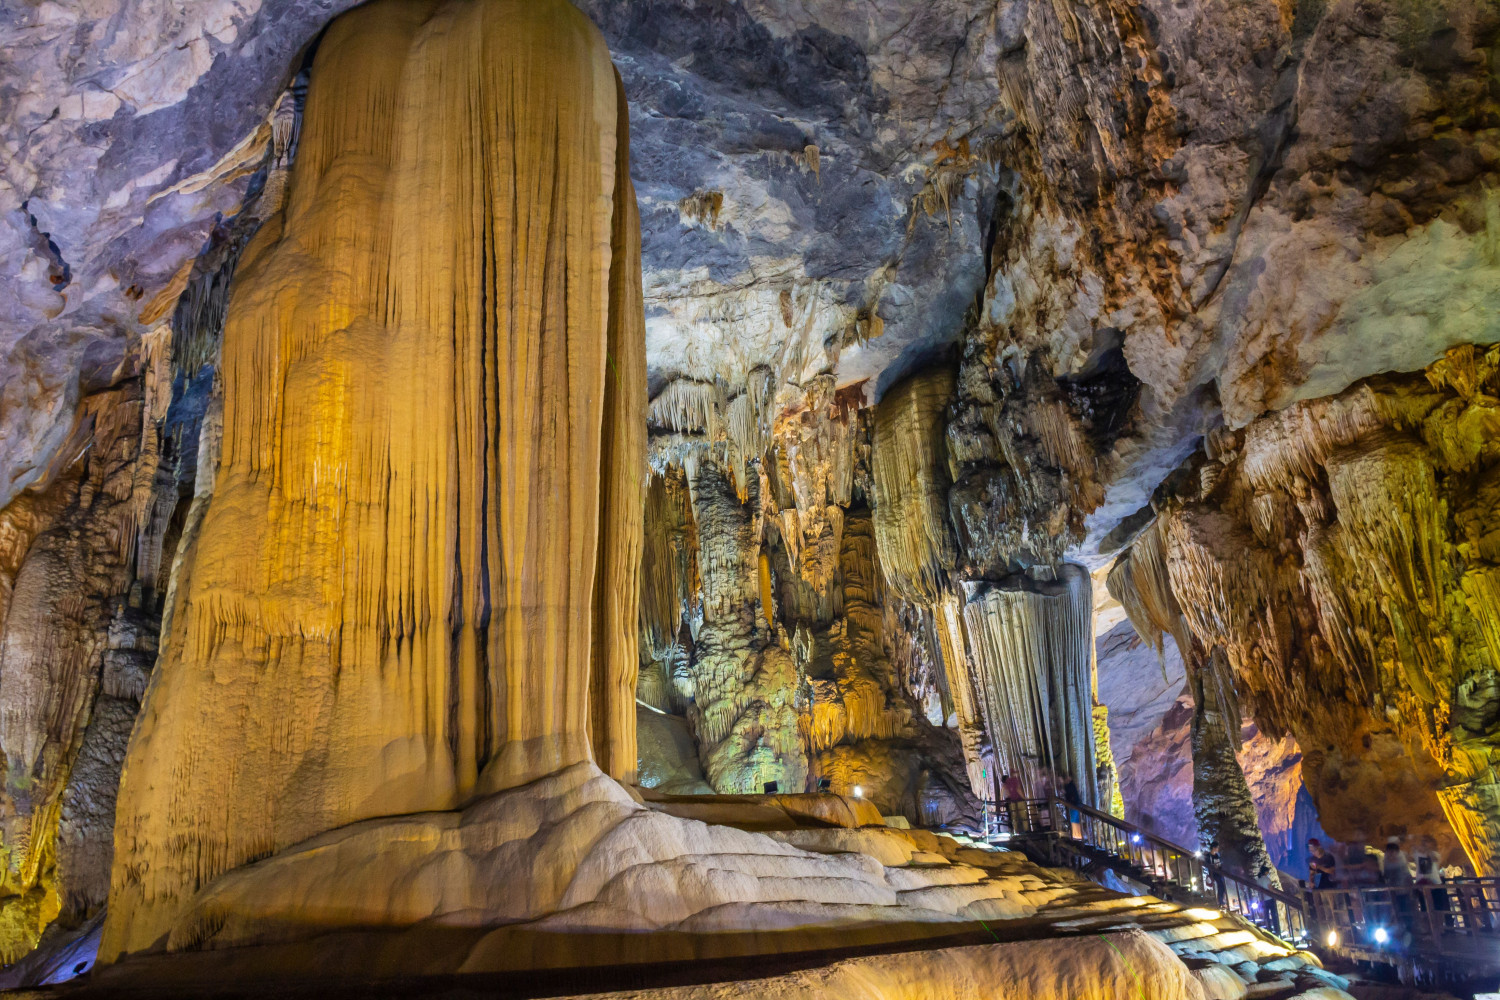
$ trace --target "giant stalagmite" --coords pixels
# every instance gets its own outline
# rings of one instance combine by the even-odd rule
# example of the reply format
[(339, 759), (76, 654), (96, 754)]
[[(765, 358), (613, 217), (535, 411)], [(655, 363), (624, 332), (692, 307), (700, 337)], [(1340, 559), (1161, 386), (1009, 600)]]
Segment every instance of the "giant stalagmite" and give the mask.
[(219, 874), (334, 827), (371, 817), (454, 807), (590, 758), (619, 778), (633, 772), (636, 586), (641, 524), (645, 368), (637, 216), (628, 171), (624, 101), (602, 37), (565, 0), (378, 0), (336, 20), (319, 46), (288, 202), (248, 247), (235, 282), (222, 349), (223, 435), (215, 491), (185, 548), (157, 671), (132, 742), (121, 791), (105, 957), (157, 943), (196, 890)]

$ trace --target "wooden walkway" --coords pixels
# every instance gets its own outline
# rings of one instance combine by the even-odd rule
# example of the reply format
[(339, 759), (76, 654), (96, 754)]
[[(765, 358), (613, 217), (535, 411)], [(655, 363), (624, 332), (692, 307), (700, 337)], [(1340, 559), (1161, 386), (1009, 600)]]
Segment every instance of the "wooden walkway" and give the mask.
[(1054, 843), (1064, 861), (1095, 878), (1106, 869), (1135, 881), (1159, 898), (1222, 910), (1290, 944), (1332, 958), (1394, 967), (1404, 982), (1467, 982), (1500, 974), (1500, 878), (1464, 879), (1434, 886), (1275, 890), (1207, 862), (1200, 853), (1156, 836), (1102, 811), (1049, 798), (1003, 803), (994, 837)]

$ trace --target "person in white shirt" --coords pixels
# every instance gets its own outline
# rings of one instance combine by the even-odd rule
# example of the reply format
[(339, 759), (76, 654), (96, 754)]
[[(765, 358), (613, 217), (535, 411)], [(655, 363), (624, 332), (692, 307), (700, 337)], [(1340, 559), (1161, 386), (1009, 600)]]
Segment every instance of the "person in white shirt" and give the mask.
[[(1436, 912), (1447, 913), (1451, 907), (1448, 890), (1442, 886), (1443, 876), (1441, 857), (1434, 838), (1430, 835), (1423, 835), (1416, 850), (1412, 855), (1416, 885), (1427, 887), (1418, 897), (1419, 906), (1425, 910), (1429, 907)], [(1451, 922), (1451, 916), (1444, 921)]]

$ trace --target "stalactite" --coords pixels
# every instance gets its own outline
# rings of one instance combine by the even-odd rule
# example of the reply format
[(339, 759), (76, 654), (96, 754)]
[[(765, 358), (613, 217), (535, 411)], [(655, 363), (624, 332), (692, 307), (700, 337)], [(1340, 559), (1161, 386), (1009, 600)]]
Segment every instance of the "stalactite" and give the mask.
[(911, 377), (888, 391), (876, 409), (872, 447), (875, 531), (886, 581), (900, 596), (930, 608), (943, 599), (956, 555), (947, 516), (948, 482), (943, 413), (953, 394), (953, 375), (941, 369)]
[(649, 424), (652, 428), (677, 433), (701, 433), (711, 440), (720, 438), (723, 434), (723, 418), (724, 402), (722, 390), (714, 383), (685, 379), (676, 379), (669, 383), (649, 402), (647, 412)]
[(986, 776), (993, 771), (993, 754), (985, 753), (986, 736), (982, 702), (975, 683), (977, 665), (971, 656), (964, 625), (965, 613), (957, 595), (948, 594), (940, 601), (934, 611), (946, 685), (951, 696), (953, 716), (959, 735), (971, 788), (977, 797), (992, 800), (996, 794), (994, 784)]
[(1172, 590), (1164, 541), (1161, 533), (1162, 521), (1154, 518), (1137, 536), (1127, 551), (1121, 554), (1109, 571), (1106, 584), (1111, 595), (1121, 603), (1136, 632), (1144, 643), (1156, 652), (1165, 677), (1163, 635), (1171, 634), (1180, 652), (1191, 649), (1191, 638)]
[(683, 624), (695, 624), (700, 615), (697, 538), (687, 477), (680, 466), (670, 466), (662, 473), (651, 476), (645, 505), (644, 546), (641, 567), (640, 631), (643, 655), (655, 659), (666, 658), (679, 644)]
[(952, 699), (946, 679), (936, 625), (932, 613), (886, 590), (882, 607), (883, 617), (882, 634), (886, 643), (886, 652), (896, 670), (902, 689), (919, 704), (930, 725), (941, 728), (946, 726), (953, 711)]
[(1055, 792), (1067, 775), (1073, 777), (1086, 801), (1098, 805), (1093, 713), (1091, 576), (1079, 566), (1064, 564), (1058, 582), (1015, 581), (1007, 585), (972, 585), (974, 592), (964, 607), (964, 620), (974, 645), (976, 685), (993, 743), (997, 770), (1019, 776), (1029, 794), (1040, 794), (1046, 777), (1056, 775)]
[(644, 412), (644, 358), (618, 83), (599, 33), (565, 2), (374, 2), (335, 21), (318, 48), (286, 210), (263, 225), (238, 265), (223, 338), (223, 451), (200, 523), (188, 525), (159, 667), (134, 738), (118, 804), (117, 851), (103, 954), (108, 959), (155, 942), (196, 887), (222, 871), (326, 829), (374, 815), (443, 808), (593, 756), (622, 776), (634, 769), (634, 630), (643, 454), (629, 423)]

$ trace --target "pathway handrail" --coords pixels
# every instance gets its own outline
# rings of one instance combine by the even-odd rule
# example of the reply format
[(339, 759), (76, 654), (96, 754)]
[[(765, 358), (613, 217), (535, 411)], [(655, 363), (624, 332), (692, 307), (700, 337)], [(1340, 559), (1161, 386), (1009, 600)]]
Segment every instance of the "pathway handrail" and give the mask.
[(1080, 841), (1135, 866), (1153, 880), (1172, 886), (1185, 894), (1216, 898), (1220, 909), (1232, 912), (1286, 939), (1296, 940), (1308, 937), (1305, 901), (1298, 895), (1267, 886), (1208, 862), (1197, 852), (1088, 805), (1070, 803), (1051, 796), (1046, 801), (1053, 830), (1071, 835), (1070, 811), (1078, 813)]
[(1500, 877), (1450, 879), (1438, 884), (1400, 886), (1380, 885), (1308, 889), (1311, 919), (1319, 936), (1318, 945), (1350, 957), (1434, 956), (1471, 963), (1477, 968), (1500, 968), (1500, 957), (1494, 954), (1494, 936), (1500, 929)]

